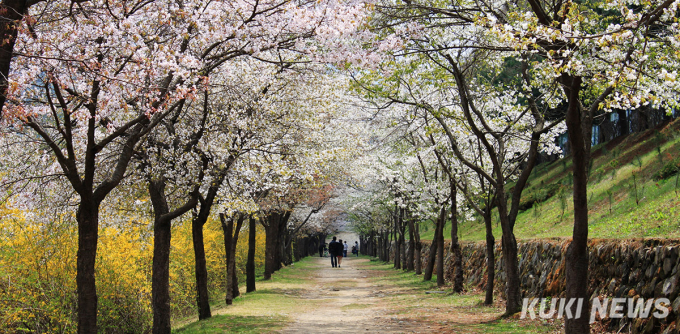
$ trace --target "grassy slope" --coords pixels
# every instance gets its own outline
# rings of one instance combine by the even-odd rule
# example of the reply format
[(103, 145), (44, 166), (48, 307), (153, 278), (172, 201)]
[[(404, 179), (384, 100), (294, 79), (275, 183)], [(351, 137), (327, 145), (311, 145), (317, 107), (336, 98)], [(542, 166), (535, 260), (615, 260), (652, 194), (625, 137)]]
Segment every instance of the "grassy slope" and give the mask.
[[(680, 181), (677, 174), (665, 180), (655, 181), (652, 176), (666, 164), (680, 156), (680, 118), (668, 124), (645, 132), (631, 134), (594, 147), (592, 152), (594, 160), (589, 185), (589, 238), (675, 237), (680, 237)], [(523, 201), (546, 189), (561, 187), (557, 194), (519, 214), (515, 228), (517, 238), (571, 237), (573, 223), (571, 173), (571, 156), (556, 161), (542, 164), (536, 167), (522, 196)], [(484, 240), (485, 230), (482, 222), (473, 220), (461, 223), (460, 236), (463, 240)], [(432, 240), (433, 227), (421, 235), (422, 240)], [(493, 231), (497, 239), (502, 234), (496, 217)], [(638, 204), (636, 204), (634, 178), (637, 182)], [(445, 229), (445, 236), (450, 236), (450, 223)], [(657, 146), (662, 150), (659, 156)], [(563, 214), (561, 209), (567, 203)], [(565, 195), (559, 196), (560, 190)]]

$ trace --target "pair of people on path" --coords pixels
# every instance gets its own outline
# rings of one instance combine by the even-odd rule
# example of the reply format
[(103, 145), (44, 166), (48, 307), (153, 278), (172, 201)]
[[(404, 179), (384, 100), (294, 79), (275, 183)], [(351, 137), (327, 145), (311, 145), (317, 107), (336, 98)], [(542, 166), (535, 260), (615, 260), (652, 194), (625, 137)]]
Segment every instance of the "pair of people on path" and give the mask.
[(331, 241), (328, 246), (328, 250), (330, 254), (331, 259), (331, 263), (333, 268), (341, 266), (343, 255), (346, 251), (344, 247), (341, 238), (338, 242), (336, 237), (333, 237)]

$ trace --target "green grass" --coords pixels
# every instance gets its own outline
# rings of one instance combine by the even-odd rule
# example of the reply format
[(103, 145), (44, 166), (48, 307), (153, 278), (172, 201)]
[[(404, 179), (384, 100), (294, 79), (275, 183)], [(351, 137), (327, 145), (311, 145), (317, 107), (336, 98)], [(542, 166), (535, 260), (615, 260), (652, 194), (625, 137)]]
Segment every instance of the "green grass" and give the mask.
[[(307, 257), (298, 262), (296, 262), (289, 266), (283, 268), (273, 273), (270, 282), (284, 284), (301, 284), (305, 282), (311, 274), (312, 276), (315, 269), (312, 261), (310, 261), (312, 257)], [(265, 282), (262, 278), (260, 282)]]
[(436, 280), (427, 282), (423, 281), (422, 276), (413, 273), (393, 269), (393, 264), (385, 264), (379, 261), (371, 261), (364, 266), (380, 273), (370, 278), (376, 289), (394, 287), (398, 287), (399, 291), (385, 290), (386, 303), (390, 304), (393, 314), (400, 319), (418, 321), (420, 326), (428, 326), (434, 329), (438, 327), (447, 332), (478, 333), (555, 333), (560, 331), (561, 323), (556, 320), (501, 318), (504, 311), (503, 306), (500, 302), (490, 306), (483, 304), (484, 297), (483, 292), (475, 291), (461, 294), (445, 293), (426, 294), (427, 291), (440, 290), (436, 285)]
[[(659, 142), (653, 128), (647, 132), (632, 134), (616, 142), (600, 144), (592, 149), (594, 159), (588, 187), (589, 207), (589, 238), (680, 237), (680, 184), (677, 175), (658, 181), (654, 180), (654, 174), (680, 155), (680, 121), (676, 120), (660, 130), (665, 142)], [(570, 178), (571, 156), (562, 159), (539, 165), (534, 170), (522, 195), (523, 200), (538, 197), (537, 193), (549, 187), (563, 187), (566, 195), (566, 209), (562, 212), (560, 200), (556, 194), (526, 210), (519, 212), (515, 228), (516, 238), (536, 238), (571, 237), (573, 225), (573, 190)], [(480, 218), (460, 223), (460, 236), (462, 240), (478, 241), (485, 239), (485, 228)], [(434, 230), (432, 222), (424, 222), (425, 230), (421, 235), (421, 240), (432, 240)], [(500, 239), (501, 229), (496, 212), (493, 217), (495, 238)], [(446, 225), (444, 233), (446, 239), (450, 239), (450, 224)], [(635, 198), (633, 182), (637, 180), (638, 204)], [(661, 160), (656, 148), (661, 147)]]
[[(313, 275), (313, 263), (310, 258), (306, 258), (292, 265), (281, 269), (273, 274), (271, 280), (258, 280), (256, 284), (257, 290), (248, 294), (241, 288), (241, 296), (234, 299), (232, 306), (226, 306), (223, 299), (223, 295), (210, 305), (214, 316), (204, 321), (199, 321), (194, 317), (176, 320), (174, 333), (252, 333), (271, 332), (284, 327), (290, 320), (289, 314), (300, 307), (297, 296)], [(307, 300), (304, 307), (312, 307), (320, 301)]]
[(399, 270), (394, 270), (394, 265), (391, 263), (386, 263), (376, 260), (371, 260), (370, 265), (370, 269), (383, 271), (386, 274), (371, 278), (371, 281), (376, 283), (378, 286), (385, 285), (393, 285), (402, 288), (406, 288), (425, 291), (435, 289), (437, 288), (436, 281), (423, 281), (422, 276), (417, 276), (412, 273), (414, 272), (406, 272)]
[(179, 334), (196, 334), (227, 333), (269, 333), (282, 329), (286, 322), (286, 318), (279, 316), (246, 316), (224, 315), (217, 315), (205, 320), (193, 323), (172, 332)]
[(470, 325), (463, 327), (467, 330), (476, 332), (491, 333), (550, 333), (558, 331), (559, 324), (556, 324), (552, 321), (548, 321), (536, 319), (529, 321), (519, 321), (516, 319), (499, 319), (490, 322), (474, 325)]

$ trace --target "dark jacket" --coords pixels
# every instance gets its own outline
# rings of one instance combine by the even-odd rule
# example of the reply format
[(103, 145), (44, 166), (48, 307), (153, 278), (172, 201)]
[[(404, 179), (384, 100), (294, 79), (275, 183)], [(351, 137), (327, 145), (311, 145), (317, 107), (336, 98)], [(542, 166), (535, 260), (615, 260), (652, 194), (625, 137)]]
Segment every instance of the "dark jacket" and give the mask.
[(342, 253), (343, 247), (339, 242), (335, 241), (331, 241), (328, 246), (328, 250), (330, 255), (335, 255), (333, 256), (341, 255)]

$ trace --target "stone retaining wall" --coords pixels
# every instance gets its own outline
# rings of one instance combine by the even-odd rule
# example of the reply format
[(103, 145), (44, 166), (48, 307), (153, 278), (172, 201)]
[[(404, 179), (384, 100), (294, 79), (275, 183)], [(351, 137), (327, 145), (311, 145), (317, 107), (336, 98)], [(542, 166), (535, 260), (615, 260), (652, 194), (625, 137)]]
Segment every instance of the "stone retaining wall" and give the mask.
[[(621, 332), (648, 333), (678, 333), (675, 322), (680, 319), (680, 274), (680, 239), (628, 239), (626, 240), (593, 240), (589, 242), (590, 259), (589, 266), (588, 289), (591, 301), (594, 297), (625, 298), (629, 297), (649, 299), (665, 297), (671, 301), (669, 317), (662, 319), (629, 319), (625, 317), (621, 319), (605, 319), (600, 322), (603, 326), (615, 332), (624, 327)], [(560, 239), (519, 241), (518, 252), (523, 298), (565, 297), (565, 252), (570, 240)], [(462, 242), (461, 246), (464, 259), (464, 277), (467, 287), (483, 290), (486, 283), (485, 243), (481, 242)], [(495, 289), (502, 297), (505, 284), (500, 243), (496, 243), (496, 274)], [(453, 273), (449, 251), (449, 242), (445, 243), (445, 278), (450, 283)], [(423, 241), (421, 255), (423, 269), (427, 265), (430, 241)]]

